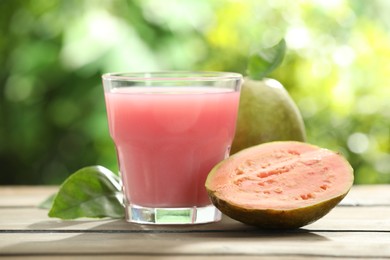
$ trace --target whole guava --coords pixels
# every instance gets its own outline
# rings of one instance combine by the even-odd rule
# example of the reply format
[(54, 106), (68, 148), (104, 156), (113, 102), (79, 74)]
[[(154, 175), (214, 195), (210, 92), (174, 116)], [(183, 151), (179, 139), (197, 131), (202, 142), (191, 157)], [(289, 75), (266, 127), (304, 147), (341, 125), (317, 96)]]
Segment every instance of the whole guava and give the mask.
[(306, 141), (306, 133), (304, 123), (302, 117), (298, 108), (289, 94), (282, 84), (275, 79), (265, 78), (261, 80), (254, 80), (246, 77), (242, 86), (236, 131), (231, 150), (231, 155), (243, 149), (266, 142), (290, 140), (295, 141)]

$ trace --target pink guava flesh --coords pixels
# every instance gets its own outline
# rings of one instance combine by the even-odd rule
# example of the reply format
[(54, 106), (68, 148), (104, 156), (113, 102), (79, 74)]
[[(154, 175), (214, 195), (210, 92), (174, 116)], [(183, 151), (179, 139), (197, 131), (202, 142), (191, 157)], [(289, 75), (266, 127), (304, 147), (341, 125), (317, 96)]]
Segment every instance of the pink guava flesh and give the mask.
[(212, 192), (214, 196), (233, 205), (250, 210), (257, 209), (290, 210), (308, 206), (323, 202), (347, 193), (353, 183), (353, 171), (349, 163), (339, 154), (326, 149), (300, 142), (285, 141), (268, 143), (244, 150), (232, 156), (216, 167), (216, 170), (211, 172), (206, 185), (207, 189)]

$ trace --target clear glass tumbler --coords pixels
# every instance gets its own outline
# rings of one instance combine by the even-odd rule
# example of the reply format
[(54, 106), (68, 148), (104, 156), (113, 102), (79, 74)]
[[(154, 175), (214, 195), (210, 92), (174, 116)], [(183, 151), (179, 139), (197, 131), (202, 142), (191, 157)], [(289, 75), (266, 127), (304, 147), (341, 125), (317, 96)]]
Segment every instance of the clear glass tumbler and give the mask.
[(125, 200), (127, 222), (158, 224), (191, 224), (212, 222), (220, 220), (221, 214), (211, 203), (205, 188), (205, 180), (212, 167), (228, 156), (235, 131), (242, 78), (241, 74), (224, 72), (153, 72), (149, 73), (111, 73), (102, 75), (110, 134), (115, 144)]

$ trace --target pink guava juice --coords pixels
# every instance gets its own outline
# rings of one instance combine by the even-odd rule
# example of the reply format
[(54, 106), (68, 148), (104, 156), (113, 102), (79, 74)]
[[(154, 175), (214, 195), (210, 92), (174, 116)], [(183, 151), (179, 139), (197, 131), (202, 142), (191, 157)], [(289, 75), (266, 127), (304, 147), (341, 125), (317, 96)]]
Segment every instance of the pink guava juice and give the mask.
[(120, 173), (123, 181), (126, 203), (146, 207), (179, 207), (206, 206), (211, 204), (205, 188), (205, 180), (212, 167), (225, 158), (228, 154), (234, 136), (239, 102), (239, 92), (224, 88), (198, 87), (124, 87), (111, 90), (105, 94), (110, 133), (116, 147)]

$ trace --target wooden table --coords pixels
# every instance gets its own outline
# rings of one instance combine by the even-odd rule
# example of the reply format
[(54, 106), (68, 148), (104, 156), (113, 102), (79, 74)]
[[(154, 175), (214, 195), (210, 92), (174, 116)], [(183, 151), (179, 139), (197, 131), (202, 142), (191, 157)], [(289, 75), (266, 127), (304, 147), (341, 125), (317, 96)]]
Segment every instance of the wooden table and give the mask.
[(225, 217), (220, 223), (189, 226), (155, 226), (130, 224), (122, 220), (107, 219), (103, 220), (82, 219), (74, 221), (63, 221), (47, 217), (47, 210), (39, 209), (35, 206), (48, 196), (56, 191), (57, 187), (0, 187), (0, 257), (38, 259), (145, 259), (256, 259), (260, 256), (273, 259), (319, 259), (336, 258), (367, 259), (390, 258), (390, 185), (380, 185), (376, 186), (354, 186), (343, 202), (327, 215), (318, 221), (301, 229), (282, 232), (258, 230)]

